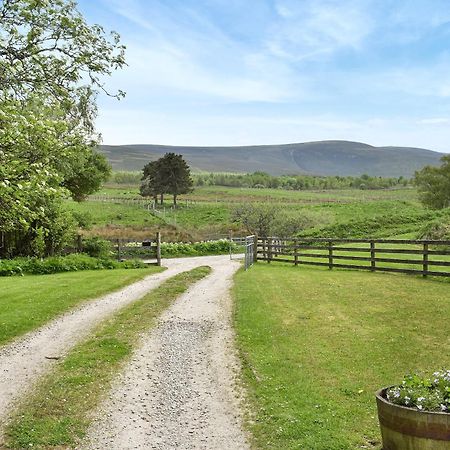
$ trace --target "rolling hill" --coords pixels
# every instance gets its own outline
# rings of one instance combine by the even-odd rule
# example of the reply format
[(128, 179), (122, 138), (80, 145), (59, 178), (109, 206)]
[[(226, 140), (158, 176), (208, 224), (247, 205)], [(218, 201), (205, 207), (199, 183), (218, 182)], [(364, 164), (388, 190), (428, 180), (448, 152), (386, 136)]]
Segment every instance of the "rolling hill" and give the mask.
[(262, 171), (275, 175), (299, 173), (321, 175), (360, 175), (364, 173), (374, 176), (395, 177), (402, 176), (409, 177), (426, 165), (439, 165), (439, 160), (444, 154), (425, 149), (406, 147), (376, 147), (362, 143), (347, 141), (320, 141), (314, 142), (277, 145), (242, 146), (236, 147), (203, 147), (148, 145), (121, 145), (117, 146), (105, 145), (100, 146), (100, 150), (108, 159), (115, 170), (140, 170), (147, 162), (158, 158), (167, 152), (172, 152), (183, 155), (194, 171), (223, 172), (233, 172), (242, 173)]

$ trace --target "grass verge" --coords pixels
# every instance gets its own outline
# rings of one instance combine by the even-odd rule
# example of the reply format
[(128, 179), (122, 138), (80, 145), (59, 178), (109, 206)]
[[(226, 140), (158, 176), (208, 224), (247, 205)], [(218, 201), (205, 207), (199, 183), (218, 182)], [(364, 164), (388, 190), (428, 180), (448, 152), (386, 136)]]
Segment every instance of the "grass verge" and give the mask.
[(244, 367), (243, 378), (248, 391), (249, 407), (253, 413), (247, 422), (257, 449), (280, 449), (337, 450), (361, 448), (381, 448), (374, 393), (378, 388), (400, 382), (404, 374), (411, 371), (433, 371), (450, 365), (450, 350), (449, 325), (450, 303), (448, 284), (404, 275), (375, 274), (349, 271), (333, 271), (278, 265), (257, 264), (249, 271), (236, 274), (235, 297), (236, 301), (235, 320), (238, 344)]
[(131, 355), (139, 336), (153, 325), (160, 314), (174, 299), (187, 290), (189, 286), (207, 275), (212, 270), (208, 267), (200, 267), (187, 272), (181, 273), (171, 278), (139, 300), (124, 308), (112, 317), (102, 322), (90, 338), (76, 346), (61, 363), (39, 383), (34, 393), (20, 405), (6, 429), (6, 448), (22, 449), (31, 447), (41, 449), (71, 447), (83, 437), (92, 418), (92, 413), (101, 398), (108, 390), (115, 375)]
[(89, 299), (95, 298), (119, 289), (148, 275), (161, 271), (159, 267), (152, 266), (145, 269), (119, 269), (111, 271), (104, 270), (64, 273), (49, 275), (32, 275), (24, 277), (0, 278), (0, 345), (4, 345), (19, 336), (38, 328), (50, 320)]

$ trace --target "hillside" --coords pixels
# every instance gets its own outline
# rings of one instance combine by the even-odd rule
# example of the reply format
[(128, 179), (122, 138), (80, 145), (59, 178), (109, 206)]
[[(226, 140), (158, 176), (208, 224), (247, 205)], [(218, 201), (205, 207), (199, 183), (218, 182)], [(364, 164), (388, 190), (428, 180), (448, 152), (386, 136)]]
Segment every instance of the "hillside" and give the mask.
[(320, 141), (316, 142), (276, 145), (245, 146), (235, 147), (201, 147), (150, 145), (122, 145), (118, 146), (102, 145), (99, 150), (106, 155), (115, 170), (140, 170), (149, 161), (158, 158), (168, 151), (182, 154), (194, 170), (218, 172), (247, 172), (262, 171), (275, 175), (301, 173), (324, 175), (360, 175), (364, 173), (374, 176), (394, 177), (399, 176), (411, 177), (416, 170), (426, 165), (438, 165), (443, 154), (426, 149), (405, 147), (376, 147), (362, 143), (346, 141)]

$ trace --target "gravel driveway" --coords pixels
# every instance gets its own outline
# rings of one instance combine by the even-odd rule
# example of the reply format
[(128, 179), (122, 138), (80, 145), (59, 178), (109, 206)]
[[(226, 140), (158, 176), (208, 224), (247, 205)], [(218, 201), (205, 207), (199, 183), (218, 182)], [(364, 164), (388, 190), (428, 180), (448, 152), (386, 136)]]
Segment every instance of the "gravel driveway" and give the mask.
[(233, 274), (240, 265), (223, 256), (215, 259), (202, 259), (203, 263), (212, 266), (213, 273), (196, 284), (173, 304), (160, 318), (159, 325), (142, 338), (141, 345), (134, 354), (131, 362), (117, 380), (110, 396), (96, 413), (96, 418), (81, 449), (172, 449), (243, 450), (249, 448), (242, 430), (236, 388), (234, 383), (237, 367), (231, 324), (231, 303), (229, 293)]
[(221, 271), (218, 267), (223, 267), (223, 277), (229, 281), (229, 277), (238, 265), (230, 261), (228, 256), (214, 256), (212, 257), (185, 258), (165, 260), (163, 264), (168, 267), (167, 271), (149, 276), (142, 280), (126, 287), (121, 290), (85, 304), (67, 313), (34, 332), (30, 333), (8, 345), (0, 348), (0, 423), (6, 419), (15, 401), (19, 399), (30, 388), (40, 375), (48, 371), (55, 361), (49, 358), (62, 356), (79, 341), (87, 336), (96, 324), (109, 315), (142, 296), (150, 290), (155, 288), (167, 279), (179, 273), (201, 265), (209, 265), (215, 268), (216, 277)]

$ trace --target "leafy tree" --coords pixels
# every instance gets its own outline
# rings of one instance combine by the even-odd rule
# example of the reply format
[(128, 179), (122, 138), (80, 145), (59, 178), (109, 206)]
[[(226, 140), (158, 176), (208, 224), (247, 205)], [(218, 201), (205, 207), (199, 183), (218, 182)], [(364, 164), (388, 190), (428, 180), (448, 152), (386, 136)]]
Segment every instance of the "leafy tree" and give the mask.
[[(76, 7), (76, 3), (71, 0), (0, 0), (0, 230), (5, 244), (0, 251), (3, 255), (24, 249), (36, 249), (36, 253), (57, 251), (64, 240), (59, 238), (62, 228), (71, 228), (71, 219), (61, 207), (61, 199), (69, 194), (78, 201), (95, 191), (111, 172), (105, 158), (96, 152), (99, 138), (92, 126), (96, 113), (95, 99), (98, 91), (105, 91), (101, 77), (124, 65), (124, 49), (115, 33), (108, 37), (99, 25), (88, 26)], [(124, 93), (119, 92), (111, 95), (119, 97)]]
[(181, 155), (179, 155), (172, 153), (167, 153), (159, 160), (158, 177), (166, 193), (172, 194), (173, 198), (173, 204), (177, 206), (177, 196), (181, 194), (185, 194), (191, 191), (193, 184), (190, 174), (190, 169), (188, 165)]
[[(159, 176), (159, 163), (160, 159), (155, 161), (152, 161), (145, 165), (143, 171), (143, 175), (141, 179), (140, 194), (146, 197), (153, 197), (155, 204), (157, 204), (157, 198), (158, 194), (163, 195), (163, 188)], [(163, 199), (161, 199), (162, 204)]]
[(187, 193), (191, 191), (193, 184), (190, 174), (190, 169), (188, 165), (184, 160), (182, 156), (172, 153), (166, 153), (163, 157), (149, 163), (143, 168), (143, 176), (140, 190), (142, 195), (147, 196), (151, 196), (156, 199), (158, 194), (161, 195), (161, 205), (163, 202), (163, 196), (165, 193), (172, 194), (174, 206), (177, 206), (177, 199), (178, 195)]
[(240, 205), (233, 210), (231, 216), (231, 221), (241, 223), (249, 234), (255, 234), (261, 237), (266, 237), (272, 235), (274, 231), (274, 226), (281, 209), (279, 206), (265, 203), (249, 203)]
[(76, 8), (76, 2), (72, 0), (0, 0), (0, 93), (10, 98), (24, 100), (37, 95), (49, 102), (63, 108), (70, 119), (83, 125), (92, 131), (92, 120), (95, 116), (95, 102), (96, 88), (116, 97), (124, 96), (122, 91), (112, 95), (105, 90), (102, 78), (125, 64), (124, 55), (124, 47), (119, 42), (119, 35), (113, 31), (108, 38), (100, 25), (89, 26)]
[(440, 167), (425, 166), (422, 170), (415, 173), (414, 181), (418, 187), (420, 199), (424, 205), (434, 209), (440, 209), (450, 207), (450, 155), (446, 155), (441, 158), (442, 164)]

